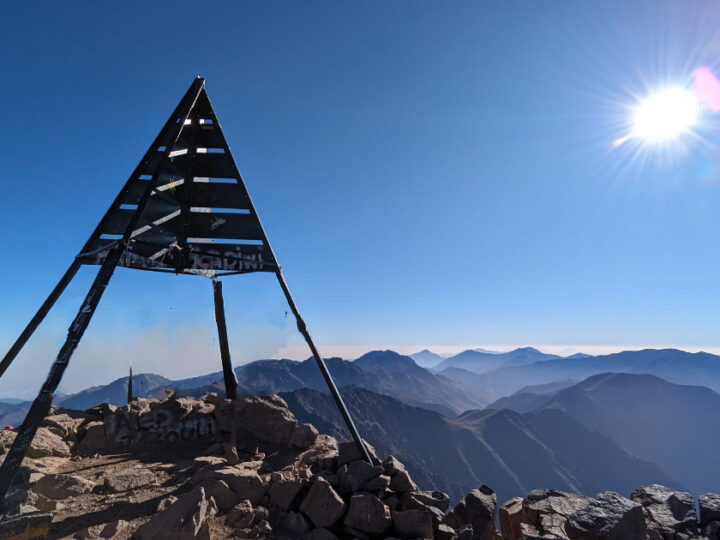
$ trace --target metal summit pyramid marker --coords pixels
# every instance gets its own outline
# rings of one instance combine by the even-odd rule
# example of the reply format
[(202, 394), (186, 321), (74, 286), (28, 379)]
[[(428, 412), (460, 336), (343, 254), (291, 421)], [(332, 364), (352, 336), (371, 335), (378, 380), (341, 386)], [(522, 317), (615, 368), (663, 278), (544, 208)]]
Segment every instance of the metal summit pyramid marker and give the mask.
[(40, 424), (51, 408), (52, 397), (116, 267), (120, 266), (148, 271), (202, 275), (212, 279), (222, 363), (227, 397), (234, 399), (237, 385), (230, 361), (220, 277), (251, 272), (270, 272), (275, 274), (297, 322), (298, 329), (305, 339), (335, 401), (362, 456), (370, 463), (370, 457), (329, 372), (318, 352), (301, 317), (231, 153), (205, 89), (205, 79), (198, 77), (194, 81), (72, 264), (20, 336), (0, 363), (1, 377), (82, 265), (99, 265), (98, 273), (77, 315), (69, 329), (67, 337), (0, 470), (0, 502), (3, 499)]

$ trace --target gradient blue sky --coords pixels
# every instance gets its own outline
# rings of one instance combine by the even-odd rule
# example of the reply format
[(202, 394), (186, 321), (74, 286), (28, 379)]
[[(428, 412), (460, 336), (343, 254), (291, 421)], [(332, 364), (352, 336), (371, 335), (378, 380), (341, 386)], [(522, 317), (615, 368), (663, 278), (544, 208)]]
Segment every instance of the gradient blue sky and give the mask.
[[(64, 3), (5, 4), (0, 25), (0, 96), (4, 105), (0, 145), (0, 221), (6, 263), (0, 265), (0, 349), (7, 350), (89, 235), (195, 75), (203, 75), (229, 142), (292, 289), (322, 353), (353, 357), (370, 348), (392, 347), (407, 353), (428, 346), (447, 351), (464, 347), (534, 345), (545, 350), (604, 350), (651, 345), (720, 350), (719, 222), (720, 172), (717, 120), (709, 118), (698, 138), (657, 153), (628, 146), (612, 149), (635, 98), (666, 82), (687, 83), (696, 66), (716, 67), (720, 58), (720, 8), (713, 2), (660, 2), (641, 2), (192, 2)], [(183, 376), (219, 369), (209, 280), (167, 276), (121, 269), (117, 271), (61, 386), (66, 392), (123, 375), (131, 361), (135, 370)], [(272, 274), (228, 278), (225, 284), (231, 344), (236, 362), (276, 355), (306, 357)], [(85, 268), (0, 384), (0, 395), (35, 393), (96, 270)]]

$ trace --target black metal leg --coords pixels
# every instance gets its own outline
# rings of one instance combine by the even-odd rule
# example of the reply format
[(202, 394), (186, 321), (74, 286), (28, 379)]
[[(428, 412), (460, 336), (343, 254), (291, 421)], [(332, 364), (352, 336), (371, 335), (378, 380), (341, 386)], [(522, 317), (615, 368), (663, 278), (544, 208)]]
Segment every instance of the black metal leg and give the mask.
[(281, 271), (277, 270), (276, 275), (290, 307), (296, 318), (298, 329), (305, 339), (335, 401), (338, 407), (360, 453), (367, 463), (372, 464), (372, 460), (346, 406), (324, 361), (319, 354), (308, 331), (305, 323), (300, 314), (283, 276)]
[(29, 339), (58, 299), (77, 272), (81, 265), (76, 259), (71, 265), (53, 290), (34, 316), (0, 363), (0, 378), (4, 374), (22, 348)]
[(237, 396), (237, 381), (232, 368), (227, 335), (226, 322), (224, 308), (224, 302), (222, 292), (222, 282), (213, 279), (214, 302), (216, 322), (218, 329), (218, 335), (226, 394), (226, 398), (234, 400)]
[(51, 406), (53, 393), (59, 384), (70, 359), (90, 321), (112, 275), (122, 252), (122, 248), (114, 248), (110, 253), (98, 273), (76, 317), (68, 330), (67, 338), (51, 368), (47, 378), (31, 407), (0, 469), (0, 502), (1, 504), (41, 422), (47, 415)]

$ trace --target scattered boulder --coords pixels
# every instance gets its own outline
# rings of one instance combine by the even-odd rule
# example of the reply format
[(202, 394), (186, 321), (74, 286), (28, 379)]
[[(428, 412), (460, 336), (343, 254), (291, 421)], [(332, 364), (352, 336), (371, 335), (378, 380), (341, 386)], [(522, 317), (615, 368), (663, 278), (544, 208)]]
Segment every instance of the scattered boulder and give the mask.
[(343, 522), (344, 525), (353, 529), (373, 534), (380, 534), (386, 531), (390, 526), (392, 522), (390, 510), (378, 497), (370, 493), (365, 493), (361, 492), (353, 494), (350, 500), (350, 506)]
[(434, 506), (426, 504), (417, 498), (416, 498), (414, 493), (408, 492), (401, 494), (396, 505), (394, 499), (399, 497), (390, 490), (393, 495), (385, 501), (394, 510), (404, 511), (407, 510), (418, 510), (428, 515), (432, 522), (434, 530), (435, 530), (445, 517), (445, 512)]
[(415, 509), (391, 512), (394, 533), (401, 538), (433, 538), (433, 522), (429, 512)]
[(42, 477), (32, 484), (32, 490), (36, 493), (50, 499), (63, 499), (91, 492), (96, 485), (94, 482), (75, 475), (55, 474), (49, 474)]
[(648, 540), (663, 540), (667, 538), (674, 538), (681, 533), (694, 537), (698, 535), (697, 518), (693, 497), (690, 493), (678, 492), (663, 486), (655, 484), (636, 489), (631, 495), (630, 499), (643, 505), (648, 536)]
[(214, 480), (221, 480), (225, 482), (236, 495), (238, 499), (248, 499), (254, 504), (258, 504), (263, 501), (264, 493), (262, 481), (256, 471), (249, 469), (233, 466), (227, 466), (218, 468), (206, 467), (196, 472), (191, 479), (192, 485), (197, 485)]
[(700, 518), (700, 523), (703, 527), (711, 522), (716, 521), (720, 522), (720, 495), (710, 493), (702, 495), (698, 498)]
[[(518, 540), (524, 536), (524, 532), (522, 526), (526, 516), (523, 507), (523, 497), (515, 497), (505, 502), (499, 509), (500, 524), (503, 537), (506, 540)], [(540, 534), (539, 530), (535, 527), (535, 531)]]
[(77, 411), (67, 411), (65, 412), (53, 414), (45, 418), (42, 425), (46, 427), (51, 431), (66, 441), (77, 442), (77, 431), (81, 424), (85, 421), (85, 417)]
[(530, 536), (552, 536), (566, 539), (565, 525), (569, 516), (586, 507), (591, 499), (585, 496), (547, 489), (538, 489), (528, 493), (524, 499), (512, 499), (503, 505), (500, 512), (500, 521), (504, 537), (510, 540), (514, 540)]
[(0, 430), (0, 455), (7, 453), (14, 441), (17, 435), (17, 432), (7, 429), (9, 430)]
[(394, 474), (391, 478), (390, 485), (390, 489), (397, 492), (411, 492), (418, 491), (418, 487), (411, 478), (408, 472), (404, 470), (400, 470)]
[(254, 519), (253, 507), (249, 500), (243, 500), (230, 510), (227, 515), (227, 523), (237, 528), (244, 529), (248, 529), (252, 526)]
[(393, 456), (389, 456), (382, 461), (382, 465), (386, 475), (392, 476), (398, 472), (406, 470), (404, 465), (398, 460)]
[(235, 409), (234, 420), (238, 433), (236, 443), (250, 450), (254, 441), (258, 441), (278, 445), (288, 445), (296, 432), (297, 421), (287, 407), (286, 403), (277, 395), (260, 397), (240, 396), (235, 401)]
[(341, 519), (345, 512), (347, 505), (343, 500), (327, 481), (319, 477), (313, 484), (305, 498), (300, 506), (300, 510), (309, 517), (313, 524), (317, 527), (325, 527), (330, 528)]
[(496, 527), (497, 497), (494, 491), (484, 484), (482, 487), (471, 491), (445, 516), (442, 522), (457, 530), (467, 526), (472, 526), (472, 538), (476, 540), (494, 538), (497, 533)]
[(39, 427), (33, 439), (31, 444), (26, 453), (26, 457), (31, 458), (41, 458), (51, 456), (70, 458), (70, 449), (67, 443), (58, 435), (49, 430), (47, 427)]
[(418, 490), (412, 493), (413, 497), (425, 505), (434, 507), (439, 509), (440, 511), (445, 512), (448, 510), (450, 503), (450, 498), (446, 493), (438, 491), (426, 491)]
[(569, 540), (646, 540), (647, 530), (644, 517), (643, 506), (614, 492), (607, 491), (599, 494), (596, 499), (591, 499), (587, 506), (571, 515), (565, 525), (565, 530)]
[(173, 504), (154, 516), (137, 530), (134, 536), (137, 540), (159, 540), (210, 539), (209, 519), (218, 511), (213, 498), (208, 499), (203, 488), (199, 486), (183, 495)]
[(29, 507), (33, 507), (38, 510), (48, 512), (57, 510), (62, 507), (62, 503), (42, 495), (36, 493), (24, 485), (13, 488), (5, 495), (4, 506), (9, 514), (15, 514), (27, 512)]
[(78, 436), (80, 440), (75, 450), (78, 455), (87, 456), (106, 452), (108, 448), (108, 443), (105, 430), (105, 426), (103, 421), (92, 421), (85, 425), (83, 429), (78, 431)]
[(290, 444), (295, 447), (301, 449), (305, 449), (311, 446), (316, 440), (319, 434), (318, 430), (313, 425), (305, 423), (297, 427), (290, 440)]
[(339, 468), (337, 474), (339, 482), (338, 486), (342, 493), (348, 493), (360, 490), (365, 483), (378, 477), (385, 471), (381, 466), (373, 466), (362, 460), (356, 460)]
[(157, 479), (153, 472), (145, 468), (133, 467), (134, 468), (125, 469), (106, 475), (104, 481), (105, 487), (111, 492), (118, 493), (150, 485), (156, 483)]
[(296, 506), (301, 495), (301, 491), (305, 483), (296, 479), (286, 479), (282, 477), (272, 482), (269, 491), (270, 502), (275, 506), (286, 511)]
[(383, 492), (389, 488), (391, 480), (390, 476), (384, 475), (380, 475), (364, 483), (360, 488), (363, 491), (376, 492)]
[(213, 480), (200, 485), (205, 489), (206, 497), (214, 499), (219, 511), (223, 512), (233, 507), (237, 503), (238, 498), (235, 492), (222, 480)]

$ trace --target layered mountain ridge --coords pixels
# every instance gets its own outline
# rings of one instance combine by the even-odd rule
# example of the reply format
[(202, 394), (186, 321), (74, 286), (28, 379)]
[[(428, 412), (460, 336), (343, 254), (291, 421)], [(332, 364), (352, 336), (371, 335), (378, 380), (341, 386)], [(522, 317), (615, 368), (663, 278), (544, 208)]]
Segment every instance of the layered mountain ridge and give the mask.
[[(720, 356), (671, 350), (632, 351), (596, 357), (579, 354), (564, 358), (545, 354), (531, 347), (503, 353), (470, 350), (442, 361), (457, 360), (476, 371), (454, 366), (430, 370), (421, 367), (411, 358), (391, 351), (373, 351), (353, 361), (330, 357), (326, 362), (364, 436), (384, 452), (400, 456), (422, 485), (447, 491), (454, 497), (483, 482), (490, 484), (504, 497), (519, 495), (536, 488), (550, 488), (592, 494), (606, 488), (624, 493), (640, 484), (659, 483), (689, 490), (696, 495), (720, 485), (714, 471), (714, 450), (719, 440), (706, 419), (720, 416), (720, 396), (711, 389), (685, 385), (634, 371), (653, 369), (683, 380), (703, 378), (708, 386), (716, 385)], [(282, 394), (295, 414), (334, 436), (345, 437), (345, 429), (314, 361), (262, 360), (235, 368), (240, 393), (250, 395)], [(136, 397), (164, 398), (170, 393), (198, 397), (211, 392), (224, 393), (221, 371), (201, 376), (174, 381), (151, 373), (132, 377)], [(85, 409), (101, 402), (123, 405), (127, 397), (127, 377), (56, 399), (56, 405), (72, 409)], [(0, 423), (18, 426), (30, 403), (0, 403)], [(504, 396), (490, 403), (496, 389), (512, 379)], [(624, 369), (633, 373), (593, 373), (603, 367)], [(495, 365), (499, 358), (504, 367), (481, 371)]]

